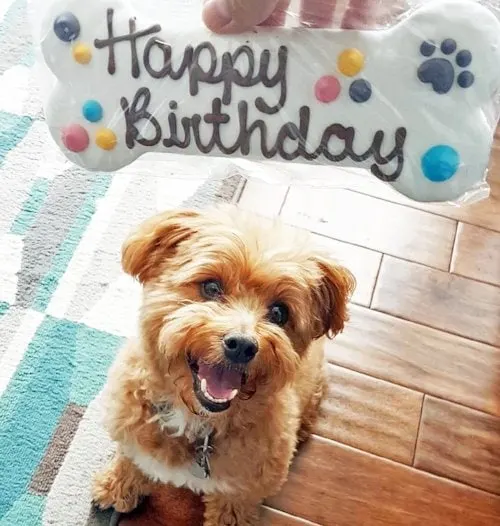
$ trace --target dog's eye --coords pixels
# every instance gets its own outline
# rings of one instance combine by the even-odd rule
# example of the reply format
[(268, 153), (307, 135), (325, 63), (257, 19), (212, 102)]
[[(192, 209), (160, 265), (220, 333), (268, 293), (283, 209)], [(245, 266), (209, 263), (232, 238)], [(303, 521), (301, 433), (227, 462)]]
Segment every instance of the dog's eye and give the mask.
[(271, 305), (269, 309), (268, 316), (269, 321), (279, 326), (284, 326), (287, 322), (289, 318), (289, 311), (287, 306), (284, 303), (278, 302)]
[(210, 300), (214, 300), (220, 298), (223, 294), (223, 288), (221, 282), (215, 279), (211, 279), (201, 283), (201, 293), (204, 298)]

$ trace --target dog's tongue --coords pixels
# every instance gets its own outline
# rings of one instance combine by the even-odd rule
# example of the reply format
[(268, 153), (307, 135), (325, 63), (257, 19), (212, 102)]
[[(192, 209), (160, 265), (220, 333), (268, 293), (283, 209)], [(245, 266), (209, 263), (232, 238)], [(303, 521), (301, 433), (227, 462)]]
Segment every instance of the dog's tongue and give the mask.
[(238, 371), (227, 369), (220, 365), (212, 366), (206, 363), (200, 362), (199, 365), (198, 375), (200, 379), (205, 379), (207, 383), (207, 390), (211, 396), (217, 399), (229, 399), (230, 396), (234, 389), (240, 389), (242, 381), (242, 374)]

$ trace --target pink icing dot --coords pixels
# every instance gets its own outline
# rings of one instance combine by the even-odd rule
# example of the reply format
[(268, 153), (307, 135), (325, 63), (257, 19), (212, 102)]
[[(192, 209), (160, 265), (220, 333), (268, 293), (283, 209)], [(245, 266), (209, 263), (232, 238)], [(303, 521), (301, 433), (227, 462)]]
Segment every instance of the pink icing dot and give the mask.
[(318, 101), (327, 103), (333, 101), (339, 96), (341, 89), (340, 83), (337, 78), (333, 76), (323, 76), (318, 79), (315, 85), (315, 95)]
[(64, 128), (61, 136), (63, 144), (65, 145), (67, 149), (73, 152), (82, 152), (88, 147), (89, 143), (89, 137), (87, 132), (81, 125), (75, 124), (71, 124)]

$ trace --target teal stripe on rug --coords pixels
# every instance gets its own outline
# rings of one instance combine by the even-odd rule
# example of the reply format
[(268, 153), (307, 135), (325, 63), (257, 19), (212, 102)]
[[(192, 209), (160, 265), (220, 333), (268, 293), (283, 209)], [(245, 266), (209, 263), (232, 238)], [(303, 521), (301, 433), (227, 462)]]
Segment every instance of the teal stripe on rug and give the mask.
[(45, 497), (28, 494), (23, 494), (16, 502), (6, 515), (0, 519), (0, 526), (38, 526), (42, 524), (43, 512), (45, 504)]
[(46, 179), (37, 179), (31, 189), (30, 194), (23, 204), (20, 212), (13, 222), (11, 229), (11, 234), (24, 235), (32, 225), (46, 197), (49, 186), (49, 181)]
[(37, 294), (32, 305), (34, 309), (43, 312), (47, 307), (50, 301), (52, 295), (56, 289), (60, 279), (64, 273), (95, 211), (97, 200), (104, 196), (111, 182), (111, 176), (100, 174), (96, 176), (96, 180), (86, 200), (77, 216), (75, 221), (65, 240), (61, 245), (58, 252), (54, 258), (51, 269), (43, 278), (40, 283)]
[(27, 49), (25, 54), (20, 63), (20, 65), (23, 65), (29, 68), (33, 67), (35, 62), (35, 54), (33, 46), (29, 46), (29, 48)]
[(42, 459), (60, 418), (72, 395), (86, 403), (98, 393), (104, 384), (106, 372), (122, 340), (115, 336), (69, 321), (46, 317), (28, 346), (22, 361), (0, 400), (0, 506), (0, 517), (5, 516), (27, 490), (31, 479)]
[(27, 13), (27, 0), (12, 0), (9, 6), (5, 12), (3, 17), (0, 21), (0, 37), (9, 31), (14, 22), (20, 18), (24, 18)]
[(22, 116), (11, 114), (6, 112), (0, 111), (0, 165), (2, 165), (8, 153), (17, 146), (20, 141), (25, 137), (32, 124), (32, 119), (27, 116)]
[(9, 310), (10, 304), (6, 302), (2, 301), (0, 303), (0, 316), (3, 315)]

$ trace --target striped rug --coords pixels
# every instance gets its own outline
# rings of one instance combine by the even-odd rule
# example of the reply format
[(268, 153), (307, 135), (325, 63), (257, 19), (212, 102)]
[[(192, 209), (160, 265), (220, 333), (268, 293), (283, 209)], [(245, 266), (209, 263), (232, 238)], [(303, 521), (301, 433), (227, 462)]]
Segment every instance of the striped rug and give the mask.
[(131, 227), (156, 211), (184, 204), (202, 206), (218, 201), (235, 201), (244, 181), (215, 161), (203, 161), (202, 170), (198, 159), (167, 156), (145, 158), (116, 174), (89, 174), (68, 163), (53, 145), (44, 122), (33, 70), (34, 56), (30, 39), (25, 0), (0, 0), (0, 526), (84, 526), (109, 524), (109, 514), (95, 514), (90, 505), (89, 483), (91, 474), (105, 459), (111, 448), (99, 424), (99, 397), (108, 367), (124, 338), (134, 332), (139, 292), (136, 283), (121, 273), (119, 259), (120, 244)]

